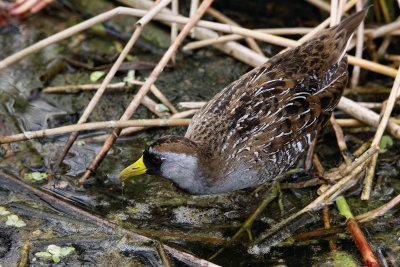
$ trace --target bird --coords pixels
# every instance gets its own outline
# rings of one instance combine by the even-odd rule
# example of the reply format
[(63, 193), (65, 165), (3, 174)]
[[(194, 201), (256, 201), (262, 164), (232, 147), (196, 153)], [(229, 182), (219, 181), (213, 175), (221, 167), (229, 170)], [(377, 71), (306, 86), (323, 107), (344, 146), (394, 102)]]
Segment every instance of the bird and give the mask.
[(157, 175), (168, 179), (179, 188), (191, 194), (200, 195), (221, 194), (255, 186), (275, 180), (295, 163), (301, 154), (313, 141), (321, 129), (325, 126), (341, 97), (348, 78), (346, 51), (353, 33), (366, 16), (367, 8), (348, 17), (336, 26), (320, 31), (311, 39), (296, 47), (276, 55), (265, 63), (248, 72), (216, 94), (213, 98), (194, 115), (184, 136), (166, 136), (157, 140), (145, 149), (142, 156), (135, 162), (120, 172), (119, 179), (124, 180), (130, 177), (145, 174)]

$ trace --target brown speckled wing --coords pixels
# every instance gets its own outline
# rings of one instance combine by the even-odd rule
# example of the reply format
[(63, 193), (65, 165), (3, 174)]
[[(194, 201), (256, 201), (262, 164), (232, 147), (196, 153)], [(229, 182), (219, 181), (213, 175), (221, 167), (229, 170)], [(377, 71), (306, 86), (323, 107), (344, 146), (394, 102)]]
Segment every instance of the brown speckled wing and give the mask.
[[(300, 154), (315, 137), (319, 129), (325, 124), (334, 108), (339, 100), (347, 80), (347, 63), (345, 59), (321, 73), (293, 72), (293, 69), (303, 68), (292, 63), (289, 73), (283, 70), (281, 64), (277, 63), (278, 58), (250, 72), (223, 90), (208, 103), (194, 118), (187, 132), (186, 137), (207, 147), (217, 156), (215, 163), (219, 165), (222, 172), (246, 161), (249, 168), (262, 169), (269, 173), (266, 177), (279, 174), (281, 170), (293, 164)], [(296, 63), (304, 65), (305, 61)]]
[(219, 172), (216, 176), (223, 176), (226, 171), (240, 168), (260, 170), (260, 174), (267, 179), (271, 179), (292, 165), (315, 137), (320, 129), (325, 125), (338, 102), (347, 81), (347, 60), (344, 55), (348, 41), (353, 32), (365, 16), (366, 11), (362, 11), (343, 21), (340, 25), (320, 32), (311, 40), (295, 48), (271, 58), (268, 62), (244, 75), (224, 89), (205, 105), (194, 117), (185, 136), (201, 145), (213, 156), (212, 163)]

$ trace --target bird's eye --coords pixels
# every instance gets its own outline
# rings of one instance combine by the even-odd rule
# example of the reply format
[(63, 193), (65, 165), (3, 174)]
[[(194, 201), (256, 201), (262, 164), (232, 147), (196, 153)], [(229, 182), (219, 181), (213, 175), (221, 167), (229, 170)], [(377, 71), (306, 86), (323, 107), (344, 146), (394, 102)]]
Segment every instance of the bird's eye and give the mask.
[(153, 161), (154, 164), (159, 165), (160, 165), (162, 161), (160, 157), (153, 157), (152, 161)]

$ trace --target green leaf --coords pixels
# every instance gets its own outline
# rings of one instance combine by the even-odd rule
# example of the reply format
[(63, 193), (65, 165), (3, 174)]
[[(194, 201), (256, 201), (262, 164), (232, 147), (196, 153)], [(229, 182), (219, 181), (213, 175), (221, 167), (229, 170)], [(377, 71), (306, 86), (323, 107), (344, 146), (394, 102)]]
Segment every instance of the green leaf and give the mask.
[(104, 73), (106, 72), (100, 71), (95, 71), (90, 74), (90, 79), (92, 82), (96, 82), (97, 81), (106, 74)]
[(380, 151), (378, 152), (382, 153), (385, 153), (389, 147), (391, 147), (393, 145), (393, 141), (391, 137), (387, 135), (383, 135), (385, 136), (382, 136), (379, 146), (380, 147)]
[(60, 257), (56, 255), (53, 255), (52, 258), (53, 262), (57, 263), (60, 262)]
[(39, 252), (35, 253), (35, 256), (45, 258), (49, 258), (53, 256), (48, 252), (40, 251), (42, 252)]
[(56, 255), (59, 256), (61, 251), (61, 247), (60, 247), (56, 245), (50, 245), (47, 247), (47, 251), (51, 253), (52, 255)]
[(350, 208), (347, 203), (346, 199), (342, 196), (338, 196), (340, 197), (337, 197), (336, 202), (337, 207), (340, 213), (341, 214), (346, 217), (347, 220), (350, 219), (354, 218), (353, 214), (351, 212)]
[(22, 220), (18, 220), (15, 224), (14, 226), (18, 228), (20, 228), (26, 226), (26, 223)]
[(60, 252), (61, 256), (66, 256), (68, 255), (76, 249), (73, 247), (62, 247)]
[(167, 107), (163, 104), (156, 104), (155, 109), (157, 110), (155, 111), (162, 112), (167, 112), (169, 111), (168, 107)]
[(0, 206), (0, 216), (6, 216), (10, 214), (10, 212), (8, 210), (7, 211), (5, 207)]
[(86, 145), (86, 142), (83, 140), (80, 140), (76, 141), (76, 143), (78, 146), (82, 146)]
[(39, 181), (45, 179), (43, 178), (47, 178), (47, 173), (33, 172), (32, 174), (32, 178), (35, 180)]
[(41, 181), (46, 178), (48, 177), (47, 173), (35, 172), (31, 172), (33, 173), (28, 173), (24, 175), (24, 179), (30, 180), (33, 181)]
[(19, 219), (17, 215), (9, 215), (7, 218), (6, 225), (9, 226), (14, 226), (15, 224)]
[(12, 214), (14, 215), (9, 215), (7, 218), (6, 225), (9, 226), (13, 226), (19, 228), (27, 225), (26, 224), (26, 223), (16, 215)]

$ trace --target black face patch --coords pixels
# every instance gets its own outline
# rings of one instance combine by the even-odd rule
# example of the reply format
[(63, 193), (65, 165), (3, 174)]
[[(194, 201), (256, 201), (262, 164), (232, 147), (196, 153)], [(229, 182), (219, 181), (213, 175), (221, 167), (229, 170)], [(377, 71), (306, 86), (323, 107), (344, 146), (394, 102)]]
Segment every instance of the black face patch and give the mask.
[(143, 154), (143, 161), (146, 168), (147, 169), (146, 174), (161, 176), (161, 168), (162, 160), (159, 156), (154, 153), (151, 153), (150, 151), (150, 147), (146, 149)]

